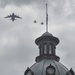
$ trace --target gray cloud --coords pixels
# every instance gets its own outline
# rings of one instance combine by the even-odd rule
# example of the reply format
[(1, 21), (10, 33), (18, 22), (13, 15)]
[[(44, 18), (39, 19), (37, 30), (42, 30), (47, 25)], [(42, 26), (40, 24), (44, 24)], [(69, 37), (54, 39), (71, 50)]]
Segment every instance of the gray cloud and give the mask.
[[(75, 19), (75, 0), (60, 0), (62, 1), (58, 0), (42, 0), (44, 1), (40, 0), (0, 0), (0, 4), (1, 2), (0, 6), (2, 7), (6, 7), (8, 5), (12, 6), (11, 5), (13, 4), (17, 6), (30, 5), (34, 7), (35, 7), (40, 10), (41, 13), (43, 10), (43, 14), (45, 9), (42, 8), (44, 8), (46, 3), (48, 3), (49, 9), (49, 13), (50, 19), (51, 21), (53, 17), (53, 21), (55, 18), (56, 21), (60, 21), (58, 20), (63, 21), (64, 19), (64, 21), (68, 20), (69, 21), (74, 21)], [(39, 7), (38, 5), (39, 3)]]
[(45, 0), (43, 0), (43, 3), (42, 0), (1, 0), (0, 3), (1, 1), (1, 6), (4, 7), (7, 5), (15, 4), (15, 5), (19, 6), (23, 5), (27, 5), (36, 4), (34, 3), (38, 4), (42, 4), (48, 2)]
[[(5, 14), (1, 12), (0, 13), (1, 14), (0, 17), (1, 17), (0, 22), (0, 61), (0, 75), (18, 75), (23, 75), (24, 71), (27, 67), (29, 67), (34, 63), (35, 59), (35, 58), (38, 54), (39, 51), (37, 46), (35, 45), (34, 40), (43, 33), (45, 28), (43, 24), (43, 26), (40, 26), (40, 22), (43, 18), (44, 21), (45, 11), (45, 6), (46, 0), (43, 0), (43, 3), (42, 0), (1, 0), (1, 2), (0, 6), (2, 7), (6, 7), (8, 5), (12, 6), (12, 4), (16, 5), (15, 7), (16, 11), (17, 11), (16, 6), (20, 6), (25, 5), (30, 6), (28, 5), (34, 6), (31, 8), (35, 8), (32, 15), (32, 11), (26, 12), (23, 11), (19, 14), (22, 15), (23, 13), (23, 19), (21, 20), (16, 20), (16, 21), (12, 23), (10, 20), (2, 18)], [(75, 24), (74, 20), (75, 14), (75, 9), (74, 4), (75, 6), (75, 1), (73, 0), (50, 0), (49, 2), (48, 0), (49, 11), (49, 18), (50, 28), (49, 28), (51, 33), (55, 34), (60, 39), (60, 43), (57, 47), (57, 55), (61, 57), (61, 61), (65, 66), (70, 68), (72, 66), (75, 71), (74, 63), (75, 65), (75, 54), (74, 56), (75, 42), (74, 38), (75, 36), (75, 28), (74, 24)], [(33, 21), (36, 17), (38, 20), (38, 24), (33, 24)], [(37, 15), (34, 15), (35, 12), (36, 13), (37, 11)], [(2, 8), (3, 9), (5, 10), (6, 9)], [(20, 12), (21, 8), (20, 10), (18, 12)], [(15, 12), (15, 10), (12, 11)], [(5, 12), (7, 14), (6, 10)], [(2, 11), (1, 8), (0, 10)], [(68, 57), (69, 55), (69, 59)]]

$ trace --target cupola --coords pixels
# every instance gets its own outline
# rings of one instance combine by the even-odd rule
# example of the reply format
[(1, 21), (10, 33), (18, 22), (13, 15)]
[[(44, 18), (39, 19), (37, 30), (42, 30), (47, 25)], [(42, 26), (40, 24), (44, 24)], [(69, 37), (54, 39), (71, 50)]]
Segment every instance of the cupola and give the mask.
[(39, 61), (43, 59), (44, 58), (53, 59), (57, 61), (59, 61), (59, 57), (57, 56), (56, 55), (56, 50), (55, 52), (56, 46), (59, 42), (59, 39), (55, 37), (50, 33), (49, 32), (45, 32), (42, 36), (36, 39), (35, 42), (39, 47), (39, 55), (36, 59), (36, 61)]

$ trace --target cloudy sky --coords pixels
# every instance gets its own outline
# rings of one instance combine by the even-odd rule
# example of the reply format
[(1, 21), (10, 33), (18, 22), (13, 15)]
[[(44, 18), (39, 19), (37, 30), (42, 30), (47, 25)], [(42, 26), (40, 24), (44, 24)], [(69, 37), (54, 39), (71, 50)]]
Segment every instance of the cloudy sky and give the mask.
[[(49, 22), (49, 32), (60, 39), (60, 43), (57, 47), (56, 52), (57, 50), (57, 55), (61, 57), (60, 62), (66, 66), (69, 70), (72, 67), (75, 72), (75, 0), (0, 0), (0, 75), (23, 75), (26, 68), (29, 67), (34, 63), (35, 63), (35, 57), (39, 55), (39, 51), (37, 46), (34, 41), (35, 41), (36, 38), (42, 35), (45, 31), (45, 4), (48, 3)], [(11, 14), (14, 13), (21, 16), (24, 19), (18, 19), (14, 22), (13, 22), (9, 19), (4, 19), (5, 15), (6, 16)], [(35, 24), (32, 22), (35, 20), (37, 20), (37, 23)], [(39, 24), (43, 21), (44, 23), (44, 25)]]

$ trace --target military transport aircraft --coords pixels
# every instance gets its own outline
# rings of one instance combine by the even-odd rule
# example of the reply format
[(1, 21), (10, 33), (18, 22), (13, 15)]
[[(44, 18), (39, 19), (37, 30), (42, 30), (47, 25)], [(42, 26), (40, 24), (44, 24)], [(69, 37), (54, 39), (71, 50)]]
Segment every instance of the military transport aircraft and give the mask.
[(23, 18), (16, 15), (13, 13), (11, 14), (13, 15), (9, 15), (4, 18), (12, 18), (9, 20), (15, 21), (13, 20), (17, 20), (14, 18), (18, 18), (22, 19)]

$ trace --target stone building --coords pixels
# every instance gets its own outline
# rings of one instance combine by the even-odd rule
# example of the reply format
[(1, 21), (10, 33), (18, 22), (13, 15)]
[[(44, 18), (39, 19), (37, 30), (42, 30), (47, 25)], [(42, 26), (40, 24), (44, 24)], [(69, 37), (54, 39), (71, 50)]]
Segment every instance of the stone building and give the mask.
[(51, 33), (47, 32), (44, 33), (44, 34), (36, 39), (35, 42), (38, 46), (39, 48), (39, 56), (36, 57), (36, 63), (34, 64), (29, 68), (27, 68), (24, 74), (25, 75), (75, 75), (73, 69), (72, 71), (72, 67), (69, 71), (68, 68), (66, 68), (63, 64), (58, 61), (60, 61), (60, 57), (56, 55), (56, 47), (59, 43), (59, 39), (58, 38), (53, 36)]

